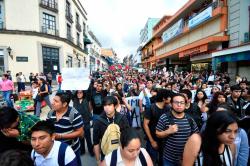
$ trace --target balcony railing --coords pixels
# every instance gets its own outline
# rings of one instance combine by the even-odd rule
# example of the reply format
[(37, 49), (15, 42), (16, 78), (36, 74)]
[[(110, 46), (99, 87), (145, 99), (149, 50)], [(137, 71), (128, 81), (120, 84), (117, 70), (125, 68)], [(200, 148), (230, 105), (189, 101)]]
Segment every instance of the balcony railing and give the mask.
[(66, 15), (65, 16), (67, 20), (71, 23), (73, 23), (73, 15), (69, 12), (66, 11)]
[(74, 39), (71, 35), (67, 35), (67, 39), (73, 43), (74, 43)]
[(41, 31), (42, 29), (42, 33), (49, 34), (50, 35), (59, 36), (59, 31), (56, 29), (51, 29), (48, 27), (42, 26)]
[(0, 30), (4, 29), (4, 22), (0, 22)]
[(76, 29), (80, 32), (82, 32), (82, 29), (80, 24), (79, 23), (78, 21), (76, 24)]
[(40, 3), (40, 7), (42, 7), (46, 9), (50, 10), (57, 13), (58, 11), (58, 5), (55, 1), (49, 0), (41, 0)]

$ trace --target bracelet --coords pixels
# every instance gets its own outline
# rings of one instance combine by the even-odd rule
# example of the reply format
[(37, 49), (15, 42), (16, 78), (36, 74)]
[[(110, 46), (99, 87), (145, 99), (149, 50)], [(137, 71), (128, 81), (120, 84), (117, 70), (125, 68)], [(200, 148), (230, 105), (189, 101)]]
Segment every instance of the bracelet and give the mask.
[(60, 134), (60, 139), (62, 139), (62, 134)]

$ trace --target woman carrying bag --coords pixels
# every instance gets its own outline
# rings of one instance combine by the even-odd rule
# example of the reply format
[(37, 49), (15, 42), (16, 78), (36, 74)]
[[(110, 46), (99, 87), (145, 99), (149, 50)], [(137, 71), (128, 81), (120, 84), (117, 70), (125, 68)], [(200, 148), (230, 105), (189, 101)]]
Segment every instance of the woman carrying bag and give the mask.
[(50, 108), (51, 110), (52, 106), (51, 108), (51, 103), (49, 97), (49, 88), (46, 81), (42, 78), (38, 78), (38, 82), (39, 86), (38, 94), (36, 98), (37, 103), (36, 106), (35, 115), (38, 117), (40, 117), (41, 109), (41, 105), (42, 101), (45, 101), (46, 103)]

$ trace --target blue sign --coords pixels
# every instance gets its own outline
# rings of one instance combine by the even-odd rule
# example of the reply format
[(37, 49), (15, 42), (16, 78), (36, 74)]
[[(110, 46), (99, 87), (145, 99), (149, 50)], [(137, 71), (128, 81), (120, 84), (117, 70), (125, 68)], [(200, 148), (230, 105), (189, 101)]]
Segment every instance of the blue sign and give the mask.
[(163, 42), (166, 42), (173, 38), (181, 33), (182, 33), (183, 29), (183, 19), (181, 19), (169, 28), (162, 34), (162, 38)]
[(192, 28), (207, 20), (212, 17), (212, 6), (209, 7), (200, 13), (189, 20), (188, 25), (189, 28)]

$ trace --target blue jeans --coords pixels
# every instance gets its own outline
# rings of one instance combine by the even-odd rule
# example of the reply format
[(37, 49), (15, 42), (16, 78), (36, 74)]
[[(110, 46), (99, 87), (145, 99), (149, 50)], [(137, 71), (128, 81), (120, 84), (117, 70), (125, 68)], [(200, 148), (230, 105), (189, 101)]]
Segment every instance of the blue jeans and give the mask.
[(58, 86), (58, 91), (56, 92), (61, 92), (61, 83), (59, 83)]
[(146, 149), (150, 156), (152, 160), (154, 165), (156, 165), (158, 158), (158, 151), (153, 148), (149, 140), (147, 140), (146, 145)]
[(3, 91), (3, 97), (4, 99), (7, 103), (8, 107), (12, 107), (13, 109), (13, 104), (10, 98), (11, 93), (10, 89), (9, 91)]
[[(38, 117), (40, 117), (41, 109), (41, 102), (43, 101), (37, 101), (36, 106), (35, 115)], [(49, 95), (48, 95), (43, 98), (43, 99), (50, 108), (51, 110), (52, 107), (50, 102)]]
[[(82, 166), (81, 161), (81, 156), (80, 149), (78, 149), (75, 153), (77, 162), (78, 164), (78, 166)], [(65, 157), (66, 157), (66, 156), (65, 155)]]
[(172, 162), (166, 159), (163, 159), (163, 166), (179, 166), (180, 164)]

